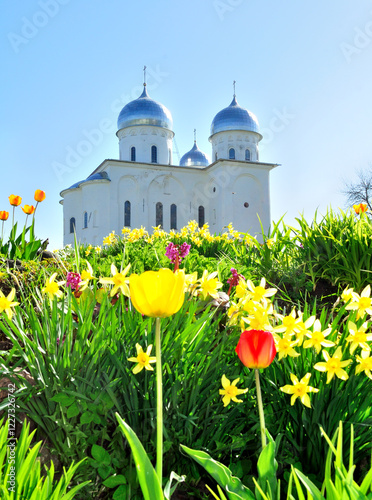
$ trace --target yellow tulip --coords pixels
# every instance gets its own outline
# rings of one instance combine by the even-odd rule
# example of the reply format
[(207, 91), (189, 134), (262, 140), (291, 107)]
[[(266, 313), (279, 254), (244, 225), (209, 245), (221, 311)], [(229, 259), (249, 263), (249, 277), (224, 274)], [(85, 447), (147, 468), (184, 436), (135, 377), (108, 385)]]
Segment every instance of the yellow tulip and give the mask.
[(176, 313), (181, 307), (184, 301), (185, 276), (182, 270), (174, 273), (169, 269), (161, 269), (157, 272), (151, 271), (147, 271), (139, 275), (133, 274), (129, 277), (130, 293), (130, 297), (133, 305), (137, 311), (147, 316), (161, 318), (170, 316)]

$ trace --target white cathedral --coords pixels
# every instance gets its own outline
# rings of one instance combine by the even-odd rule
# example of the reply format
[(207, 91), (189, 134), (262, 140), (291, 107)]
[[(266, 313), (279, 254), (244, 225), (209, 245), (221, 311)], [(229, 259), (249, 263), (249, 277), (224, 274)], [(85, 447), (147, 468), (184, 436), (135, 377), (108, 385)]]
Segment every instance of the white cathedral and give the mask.
[(165, 106), (149, 97), (145, 82), (142, 95), (124, 106), (118, 117), (119, 160), (109, 159), (103, 161), (86, 179), (76, 183), (61, 192), (63, 208), (64, 228), (64, 245), (73, 244), (75, 232), (78, 241), (84, 244), (101, 245), (103, 238), (113, 231), (120, 235), (123, 227), (136, 228), (142, 225), (151, 233), (153, 226), (161, 226), (167, 232), (172, 229), (179, 230), (191, 220), (196, 220), (200, 227), (208, 222), (211, 234), (222, 232), (230, 222), (236, 230), (259, 236), (262, 232), (260, 220), (265, 231), (270, 227), (270, 212), (269, 173), (277, 164), (259, 162), (259, 142), (262, 138), (256, 115), (238, 105), (235, 94), (230, 105), (217, 113), (212, 122), (209, 140), (212, 145), (212, 161), (199, 149), (195, 140), (192, 149), (183, 155), (178, 165), (174, 165), (172, 158), (174, 132), (171, 113)]

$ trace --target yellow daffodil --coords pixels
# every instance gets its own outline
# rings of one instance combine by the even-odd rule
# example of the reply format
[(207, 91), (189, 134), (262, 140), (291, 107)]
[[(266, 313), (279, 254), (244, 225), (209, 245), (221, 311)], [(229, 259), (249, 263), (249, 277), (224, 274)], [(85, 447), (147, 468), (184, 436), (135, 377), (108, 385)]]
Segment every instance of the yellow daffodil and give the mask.
[(282, 324), (277, 326), (272, 329), (276, 332), (283, 333), (286, 335), (294, 335), (298, 330), (297, 326), (300, 321), (300, 319), (296, 317), (296, 312), (294, 308), (289, 315), (285, 316), (278, 314), (277, 317), (282, 323)]
[(102, 250), (101, 246), (96, 246), (95, 248), (95, 252), (96, 254), (100, 254)]
[(322, 352), (325, 362), (320, 362), (315, 364), (314, 367), (317, 371), (327, 372), (327, 385), (331, 381), (334, 376), (335, 375), (342, 380), (347, 380), (349, 376), (343, 368), (347, 366), (351, 363), (351, 359), (342, 361), (342, 353), (341, 346), (339, 346), (334, 353), (333, 357), (330, 357), (328, 352), (324, 350)]
[(185, 292), (189, 292), (192, 296), (196, 294), (197, 283), (198, 285), (197, 271), (193, 272), (195, 273), (185, 275)]
[(266, 244), (269, 249), (270, 249), (274, 246), (275, 242), (274, 239), (270, 238), (266, 240)]
[(58, 273), (54, 273), (46, 282), (45, 286), (42, 290), (43, 293), (48, 295), (51, 300), (53, 300), (54, 296), (60, 298), (64, 297), (62, 291), (58, 287), (65, 283), (63, 282), (65, 281), (55, 282), (55, 279)]
[(348, 288), (348, 287), (342, 292), (341, 297), (341, 299), (346, 303), (353, 300), (354, 295), (354, 291), (353, 288)]
[(352, 302), (346, 306), (346, 310), (357, 310), (357, 319), (363, 317), (367, 314), (372, 315), (372, 300), (370, 296), (371, 294), (371, 288), (368, 284), (363, 290), (360, 295), (354, 292), (353, 295)]
[(296, 325), (296, 329), (295, 334), (296, 338), (298, 341), (298, 346), (301, 346), (303, 342), (304, 338), (308, 334), (312, 334), (310, 330), (308, 329), (314, 324), (316, 317), (317, 316), (312, 316), (307, 319), (308, 320), (303, 321), (303, 313), (299, 312), (298, 316), (298, 321)]
[(137, 356), (129, 358), (127, 360), (132, 362), (137, 363), (132, 370), (135, 375), (140, 372), (144, 369), (151, 371), (153, 371), (151, 364), (156, 362), (156, 357), (150, 357), (152, 346), (151, 344), (148, 346), (146, 352), (144, 352), (142, 347), (138, 343), (136, 344)]
[(261, 278), (260, 285), (256, 286), (255, 286), (251, 280), (247, 280), (247, 282), (248, 296), (253, 300), (258, 302), (265, 298), (271, 297), (275, 294), (277, 293), (277, 289), (273, 288), (270, 288), (266, 289), (266, 282), (265, 278)]
[(304, 342), (303, 345), (304, 348), (309, 348), (314, 347), (318, 354), (323, 347), (331, 347), (335, 345), (334, 342), (330, 341), (325, 338), (330, 334), (332, 329), (328, 328), (321, 332), (321, 324), (319, 320), (315, 320), (313, 327), (313, 332), (306, 333), (306, 336), (310, 338)]
[(370, 356), (371, 352), (370, 350), (362, 350), (360, 356), (358, 355), (357, 354), (356, 359), (359, 364), (356, 368), (355, 373), (357, 374), (363, 371), (364, 371), (367, 376), (371, 379), (372, 379), (372, 357)]
[(245, 297), (245, 296), (248, 292), (246, 280), (240, 279), (238, 285), (236, 286), (235, 293), (236, 297), (241, 298)]
[(111, 291), (109, 295), (113, 296), (120, 290), (125, 296), (129, 297), (130, 295), (128, 284), (129, 280), (126, 276), (131, 266), (130, 264), (121, 272), (119, 272), (114, 264), (111, 264), (111, 270), (112, 278), (100, 278), (99, 282), (103, 284), (113, 284), (114, 286)]
[(273, 335), (277, 351), (279, 354), (279, 360), (280, 360), (284, 357), (290, 356), (291, 357), (296, 357), (300, 355), (296, 350), (295, 352), (294, 346), (298, 344), (298, 340), (292, 341), (289, 336), (280, 337), (280, 336), (274, 333)]
[(82, 280), (79, 284), (79, 291), (82, 291), (86, 289), (88, 285), (90, 280), (96, 279), (98, 279), (93, 276), (93, 269), (91, 265), (88, 261), (86, 261), (87, 267), (87, 269), (82, 271), (81, 274), (81, 280)]
[(350, 353), (353, 354), (355, 350), (358, 346), (365, 350), (369, 350), (370, 348), (366, 341), (372, 341), (372, 333), (368, 334), (367, 335), (366, 331), (368, 327), (368, 323), (366, 322), (359, 328), (351, 321), (349, 321), (348, 326), (350, 334), (346, 339), (347, 342), (351, 342), (350, 349)]
[(223, 388), (219, 390), (220, 395), (223, 395), (222, 401), (225, 408), (229, 404), (231, 400), (237, 403), (242, 403), (243, 401), (237, 398), (238, 395), (248, 392), (248, 388), (242, 389), (238, 389), (236, 386), (240, 379), (236, 378), (231, 384), (229, 378), (228, 380), (224, 374), (221, 379), (221, 383)]
[(160, 318), (170, 316), (174, 314), (181, 308), (184, 301), (185, 277), (184, 272), (180, 270), (174, 273), (169, 269), (161, 269), (157, 272), (151, 271), (146, 271), (140, 275), (132, 274), (129, 279), (131, 301), (136, 310), (147, 316)]
[(311, 406), (310, 399), (308, 393), (313, 392), (319, 392), (319, 389), (312, 387), (308, 385), (311, 375), (312, 374), (308, 373), (299, 381), (295, 375), (291, 373), (290, 375), (293, 385), (286, 385), (280, 388), (280, 390), (288, 394), (292, 394), (291, 401), (291, 405), (294, 405), (296, 399), (299, 397), (302, 404), (310, 408)]
[(218, 281), (216, 277), (218, 273), (217, 271), (213, 272), (209, 274), (207, 270), (204, 270), (202, 276), (199, 280), (198, 292), (202, 299), (206, 300), (209, 295), (215, 299), (219, 297), (218, 293), (218, 289), (222, 287), (222, 283)]
[(229, 325), (236, 325), (238, 321), (240, 309), (239, 305), (234, 302), (230, 302), (231, 305), (230, 306), (227, 312), (227, 314), (229, 318)]
[(10, 292), (6, 298), (5, 296), (1, 290), (0, 291), (0, 313), (5, 312), (7, 315), (9, 319), (11, 319), (13, 314), (13, 310), (10, 308), (14, 307), (20, 303), (16, 302), (12, 302), (15, 296), (15, 290), (13, 287)]

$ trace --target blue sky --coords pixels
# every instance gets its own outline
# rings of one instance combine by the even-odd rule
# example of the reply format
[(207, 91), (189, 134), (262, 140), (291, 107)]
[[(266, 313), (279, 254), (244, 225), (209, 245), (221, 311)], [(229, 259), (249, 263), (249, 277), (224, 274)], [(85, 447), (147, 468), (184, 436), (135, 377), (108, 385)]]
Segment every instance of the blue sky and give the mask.
[[(260, 149), (260, 161), (282, 164), (271, 173), (271, 216), (275, 221), (285, 214), (284, 220), (291, 225), (301, 212), (310, 220), (317, 209), (324, 214), (329, 206), (345, 208), (344, 182), (356, 180), (358, 170), (369, 168), (372, 160), (372, 5), (370, 1), (330, 0), (307, 3), (284, 0), (189, 0), (185, 2), (165, 0), (135, 2), (87, 0), (29, 0), (22, 2), (4, 0), (0, 22), (2, 74), (2, 181), (0, 185), (0, 210), (9, 210), (8, 195), (22, 195), (24, 203), (32, 204), (34, 189), (43, 189), (48, 196), (38, 209), (36, 230), (38, 237), (50, 239), (50, 249), (62, 247), (62, 207), (59, 203), (61, 190), (86, 177), (106, 158), (118, 158), (116, 123), (120, 109), (141, 92), (144, 65), (148, 66), (148, 89), (151, 97), (167, 106), (172, 113), (176, 143), (181, 156), (193, 146), (193, 128), (197, 128), (198, 146), (211, 157), (209, 131), (214, 115), (230, 103), (232, 98), (232, 81), (236, 80), (237, 102), (257, 115), (264, 137)], [(23, 224), (25, 216), (18, 208), (19, 221)]]

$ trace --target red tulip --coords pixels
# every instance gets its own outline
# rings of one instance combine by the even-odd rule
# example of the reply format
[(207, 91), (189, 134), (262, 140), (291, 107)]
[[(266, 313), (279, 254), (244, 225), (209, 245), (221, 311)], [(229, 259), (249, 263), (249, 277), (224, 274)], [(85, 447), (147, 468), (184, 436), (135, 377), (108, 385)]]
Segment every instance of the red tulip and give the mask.
[(28, 205), (24, 204), (26, 205), (21, 209), (28, 215), (30, 215), (34, 213), (35, 211), (35, 207), (32, 205)]
[(242, 333), (237, 346), (235, 350), (243, 364), (249, 368), (266, 368), (271, 364), (276, 354), (276, 350), (274, 340), (272, 334), (269, 332), (261, 330), (247, 330)]
[(356, 215), (357, 214), (365, 213), (368, 209), (368, 208), (367, 204), (363, 203), (359, 203), (361, 204), (357, 204), (353, 205)]
[(23, 199), (19, 196), (15, 195), (10, 195), (9, 197), (9, 201), (12, 206), (19, 206), (21, 204), (22, 200)]
[(37, 189), (35, 192), (34, 197), (35, 201), (40, 202), (41, 202), (45, 199), (45, 195), (46, 196), (44, 191)]

